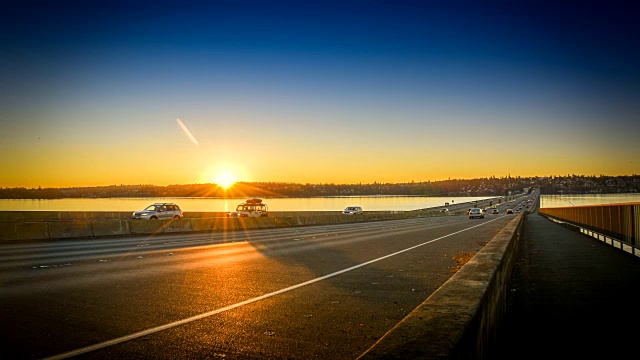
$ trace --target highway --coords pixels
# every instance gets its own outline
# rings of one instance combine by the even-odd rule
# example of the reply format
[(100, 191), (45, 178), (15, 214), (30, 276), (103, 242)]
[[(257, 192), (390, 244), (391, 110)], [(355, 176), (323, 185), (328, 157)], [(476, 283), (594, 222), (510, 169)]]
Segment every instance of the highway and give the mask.
[(472, 220), (460, 215), (337, 225), (146, 237), (124, 237), (90, 240), (38, 241), (2, 244), (0, 254), (0, 298), (3, 352), (16, 359), (63, 358), (137, 358), (171, 359), (180, 358), (271, 359), (355, 359), (429, 296), (453, 274), (454, 256), (478, 251), (514, 217), (503, 210), (513, 204), (502, 204), (500, 214)]

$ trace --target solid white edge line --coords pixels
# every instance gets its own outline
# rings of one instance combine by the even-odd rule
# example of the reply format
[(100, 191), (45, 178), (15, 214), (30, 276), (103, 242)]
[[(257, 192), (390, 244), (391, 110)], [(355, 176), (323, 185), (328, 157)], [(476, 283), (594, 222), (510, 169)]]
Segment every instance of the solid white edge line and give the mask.
[(163, 325), (138, 332), (103, 342), (44, 358), (42, 360), (51, 360), (64, 359), (97, 350), (165, 330), (182, 325), (246, 305), (262, 300), (312, 284), (359, 268), (400, 254), (434, 242), (492, 222), (502, 217), (501, 217), (448, 234), (440, 237), (372, 260), (326, 275), (270, 293), (221, 308), (184, 319)]

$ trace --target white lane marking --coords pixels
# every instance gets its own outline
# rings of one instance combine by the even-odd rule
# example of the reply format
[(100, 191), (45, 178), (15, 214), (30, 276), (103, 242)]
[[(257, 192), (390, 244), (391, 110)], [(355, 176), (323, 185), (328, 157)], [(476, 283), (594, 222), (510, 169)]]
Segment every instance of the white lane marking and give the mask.
[(259, 301), (306, 286), (377, 262), (403, 253), (434, 242), (449, 237), (489, 223), (500, 219), (497, 218), (471, 227), (448, 234), (440, 237), (372, 260), (326, 275), (273, 292), (221, 308), (184, 319), (117, 338), (56, 355), (42, 359), (45, 360), (64, 359), (93, 351), (111, 346), (141, 337), (182, 325), (233, 309)]

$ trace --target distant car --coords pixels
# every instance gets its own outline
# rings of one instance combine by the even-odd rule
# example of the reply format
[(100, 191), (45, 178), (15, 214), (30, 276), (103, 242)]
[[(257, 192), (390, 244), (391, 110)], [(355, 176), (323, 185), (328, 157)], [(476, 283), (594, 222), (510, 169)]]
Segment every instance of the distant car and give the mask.
[(446, 208), (444, 208), (439, 211), (445, 213), (449, 212), (450, 211)]
[(351, 215), (362, 214), (362, 208), (358, 206), (351, 206), (349, 207), (348, 207), (343, 210), (343, 214), (347, 215)]
[(483, 212), (482, 209), (478, 208), (473, 208), (469, 210), (469, 219), (478, 218), (483, 218), (485, 217)]
[(495, 207), (492, 211), (492, 214), (499, 214), (499, 210), (496, 208)]
[(177, 204), (173, 203), (155, 203), (150, 205), (144, 209), (133, 212), (132, 218), (137, 220), (140, 219), (152, 220), (155, 219), (176, 219), (183, 218), (183, 212)]
[(506, 212), (506, 214), (513, 214), (514, 213), (512, 209), (507, 209)]
[(516, 213), (520, 213), (521, 210), (520, 209), (516, 209), (515, 212)]

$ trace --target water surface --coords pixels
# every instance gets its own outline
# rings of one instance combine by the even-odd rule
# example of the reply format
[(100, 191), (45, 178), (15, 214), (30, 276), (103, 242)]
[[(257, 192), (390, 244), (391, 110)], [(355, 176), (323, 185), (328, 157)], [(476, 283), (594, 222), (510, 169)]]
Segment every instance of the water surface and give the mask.
[[(155, 202), (172, 202), (177, 204), (186, 212), (228, 212), (247, 199), (199, 198), (181, 198), (167, 197), (165, 198), (103, 198), (81, 199), (70, 198), (66, 199), (26, 200), (0, 199), (0, 211), (132, 211), (142, 209)], [(433, 197), (411, 196), (356, 196), (352, 197), (323, 197), (301, 198), (262, 198), (271, 211), (340, 211), (349, 206), (361, 206), (364, 211), (402, 211), (441, 206), (446, 202), (453, 203), (459, 203), (485, 199), (490, 197)]]
[(560, 195), (541, 195), (541, 207), (565, 207), (590, 205), (611, 204), (640, 202), (640, 193), (628, 193), (624, 194), (582, 194)]

